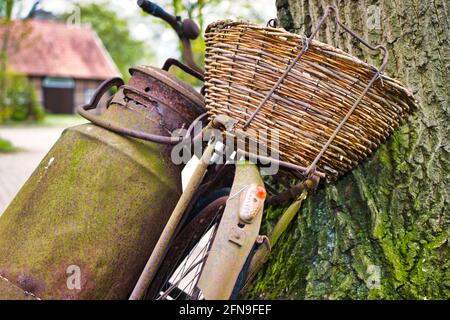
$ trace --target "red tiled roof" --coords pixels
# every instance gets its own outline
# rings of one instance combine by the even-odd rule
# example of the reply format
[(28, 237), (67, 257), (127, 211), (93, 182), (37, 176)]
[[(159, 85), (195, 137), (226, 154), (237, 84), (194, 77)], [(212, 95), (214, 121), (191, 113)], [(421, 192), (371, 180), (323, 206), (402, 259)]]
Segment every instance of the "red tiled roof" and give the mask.
[(88, 79), (104, 79), (120, 75), (119, 71), (96, 34), (90, 27), (64, 24), (60, 22), (37, 20), (29, 20), (25, 21), (13, 21), (11, 36), (8, 48), (9, 55), (8, 60), (8, 66), (15, 71), (36, 76), (66, 77)]

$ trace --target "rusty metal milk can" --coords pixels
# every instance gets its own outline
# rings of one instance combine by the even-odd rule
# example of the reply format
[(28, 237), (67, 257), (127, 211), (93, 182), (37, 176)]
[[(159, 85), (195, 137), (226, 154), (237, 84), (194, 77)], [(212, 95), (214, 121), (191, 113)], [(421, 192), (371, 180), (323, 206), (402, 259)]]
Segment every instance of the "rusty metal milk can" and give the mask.
[[(180, 167), (173, 164), (170, 158), (171, 146), (142, 140), (118, 134), (91, 123), (66, 129), (60, 138), (43, 160), (0, 218), (0, 299), (40, 298), (45, 299), (126, 299), (133, 288), (167, 220), (181, 193)], [(203, 110), (203, 98), (199, 93), (165, 71), (150, 67), (139, 67), (131, 69), (132, 77), (127, 85), (121, 85), (105, 112), (97, 117), (110, 125), (151, 135), (168, 136), (175, 129), (188, 126)], [(123, 84), (116, 79), (108, 84)]]

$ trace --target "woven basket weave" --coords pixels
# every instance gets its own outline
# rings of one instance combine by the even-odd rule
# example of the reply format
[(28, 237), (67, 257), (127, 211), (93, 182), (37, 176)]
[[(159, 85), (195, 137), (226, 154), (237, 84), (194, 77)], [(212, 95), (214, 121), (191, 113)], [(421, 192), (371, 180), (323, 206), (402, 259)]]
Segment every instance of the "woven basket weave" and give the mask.
[[(280, 133), (278, 151), (283, 160), (305, 167), (311, 163), (339, 124), (375, 73), (374, 67), (332, 46), (313, 40), (308, 49), (301, 59), (292, 69), (282, 83), (245, 130), (241, 128), (302, 48), (305, 38), (278, 28), (263, 27), (246, 22), (219, 21), (208, 26), (206, 33), (206, 70), (205, 79), (206, 105), (210, 118), (220, 114), (225, 114), (239, 121), (235, 129), (238, 133), (263, 139), (258, 130), (277, 129)], [(412, 94), (397, 81), (384, 75), (370, 89), (317, 164), (318, 169), (326, 173), (330, 181), (353, 168), (360, 161), (366, 158), (399, 124), (415, 107), (416, 102)]]

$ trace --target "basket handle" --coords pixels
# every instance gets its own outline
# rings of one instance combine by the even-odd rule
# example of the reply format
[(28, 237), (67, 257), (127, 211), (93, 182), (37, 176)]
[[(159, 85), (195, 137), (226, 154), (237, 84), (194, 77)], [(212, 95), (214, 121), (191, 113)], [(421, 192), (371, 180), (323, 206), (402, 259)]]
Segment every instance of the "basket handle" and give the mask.
[(310, 36), (304, 41), (302, 49), (275, 84), (246, 122), (243, 127), (244, 131), (247, 128), (256, 115), (272, 95), (289, 73), (294, 66), (301, 58), (308, 49), (313, 39), (316, 35), (326, 19), (330, 14), (330, 12), (334, 10), (336, 23), (352, 36), (365, 46), (372, 50), (380, 50), (383, 54), (383, 58), (381, 66), (378, 68), (374, 67), (376, 73), (365, 88), (341, 122), (336, 128), (335, 130), (311, 164), (309, 166), (305, 173), (306, 176), (311, 176), (316, 169), (316, 165), (344, 125), (376, 80), (382, 77), (382, 71), (387, 63), (388, 57), (388, 51), (383, 45), (372, 45), (370, 44), (342, 22), (339, 16), (339, 11), (335, 5), (328, 5), (325, 9), (323, 15)]
[(328, 15), (329, 15), (330, 11), (335, 11), (335, 20), (337, 24), (350, 34), (361, 43), (367, 47), (372, 50), (379, 50), (383, 51), (383, 60), (382, 64), (379, 69), (383, 69), (387, 62), (388, 58), (388, 51), (384, 46), (380, 45), (372, 45), (368, 43), (365, 39), (360, 36), (349, 27), (342, 22), (340, 18), (338, 8), (334, 5), (328, 5), (325, 9), (324, 14), (316, 27), (313, 34), (309, 37), (312, 39), (316, 34)]

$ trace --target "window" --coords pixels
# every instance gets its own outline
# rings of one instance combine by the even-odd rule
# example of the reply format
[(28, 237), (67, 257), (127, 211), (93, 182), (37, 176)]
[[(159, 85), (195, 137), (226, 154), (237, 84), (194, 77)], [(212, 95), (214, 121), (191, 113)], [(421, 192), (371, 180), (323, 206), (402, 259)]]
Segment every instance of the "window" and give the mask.
[(85, 104), (89, 103), (90, 102), (93, 95), (95, 91), (95, 89), (91, 88), (85, 88), (83, 92), (83, 97), (84, 95), (83, 99)]
[(44, 78), (42, 86), (46, 88), (63, 88), (67, 89), (74, 88), (75, 86), (75, 82), (72, 78), (67, 78), (45, 77), (47, 78)]

